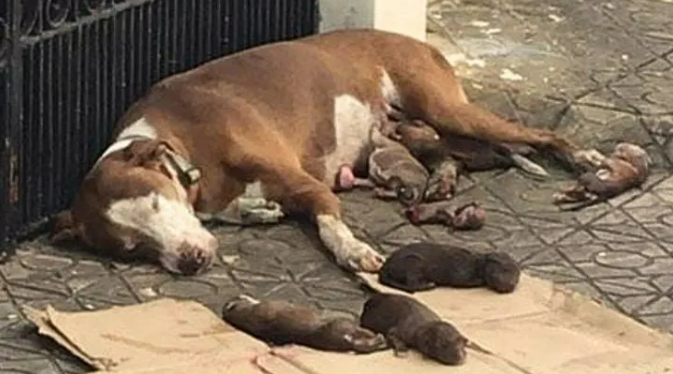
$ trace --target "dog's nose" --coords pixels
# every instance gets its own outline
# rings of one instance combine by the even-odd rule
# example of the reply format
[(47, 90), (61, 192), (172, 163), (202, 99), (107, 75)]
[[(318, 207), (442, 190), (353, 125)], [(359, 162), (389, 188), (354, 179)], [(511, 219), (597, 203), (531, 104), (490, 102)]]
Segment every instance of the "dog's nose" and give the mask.
[(180, 273), (184, 275), (194, 275), (208, 268), (210, 265), (216, 252), (217, 244), (217, 239), (213, 238), (213, 241), (208, 242), (207, 248), (201, 248), (188, 243), (184, 243), (180, 246), (179, 251), (180, 254), (177, 263), (177, 268)]

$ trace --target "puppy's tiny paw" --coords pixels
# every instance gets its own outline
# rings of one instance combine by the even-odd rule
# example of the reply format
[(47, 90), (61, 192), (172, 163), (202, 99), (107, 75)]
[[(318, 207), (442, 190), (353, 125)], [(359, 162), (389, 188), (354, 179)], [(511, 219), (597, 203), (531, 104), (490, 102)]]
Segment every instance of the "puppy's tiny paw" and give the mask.
[(581, 165), (597, 168), (601, 165), (606, 158), (607, 157), (595, 149), (587, 149), (585, 150), (581, 150), (574, 153), (573, 155), (575, 162)]

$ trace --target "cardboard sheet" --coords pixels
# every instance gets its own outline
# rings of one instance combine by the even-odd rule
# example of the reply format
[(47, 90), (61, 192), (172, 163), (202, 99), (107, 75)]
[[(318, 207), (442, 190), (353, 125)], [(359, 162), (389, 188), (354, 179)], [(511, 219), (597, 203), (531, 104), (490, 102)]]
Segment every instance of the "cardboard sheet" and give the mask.
[[(439, 289), (415, 294), (416, 298), (425, 303), (454, 324), (469, 338), (490, 353), (469, 350), (466, 364), (458, 367), (447, 367), (425, 359), (412, 351), (406, 359), (396, 358), (391, 351), (362, 355), (323, 352), (296, 346), (272, 348), (229, 326), (207, 308), (195, 302), (164, 299), (138, 305), (91, 312), (65, 313), (49, 308), (44, 311), (25, 309), (26, 314), (39, 328), (40, 333), (49, 336), (103, 373), (144, 374), (174, 374), (191, 372), (203, 374), (274, 374), (399, 373), (421, 372), (425, 373), (520, 374), (602, 373), (609, 374), (652, 374), (673, 372), (673, 337), (644, 326), (585, 297), (548, 282), (523, 275), (518, 291), (508, 295), (499, 295), (484, 289), (459, 290), (453, 289)], [(360, 274), (361, 278), (372, 288), (387, 292), (400, 292), (380, 285), (375, 276)]]
[[(463, 334), (496, 357), (522, 373), (581, 373), (585, 374), (598, 373), (623, 374), (650, 373), (666, 373), (673, 370), (673, 337), (649, 328), (617, 312), (604, 307), (591, 299), (549, 282), (522, 274), (520, 286), (513, 294), (499, 295), (486, 289), (461, 290), (445, 288), (413, 294), (415, 298), (426, 304), (447, 320), (453, 322)], [(382, 292), (402, 292), (380, 285), (375, 276), (362, 274), (361, 278), (371, 287)], [(470, 352), (465, 367), (471, 367), (476, 356)]]
[(25, 309), (27, 315), (39, 328), (39, 332), (51, 337), (89, 364), (100, 370), (139, 369), (173, 365), (207, 356), (222, 358), (222, 352), (226, 353), (223, 358), (232, 362), (243, 360), (268, 352), (268, 346), (224, 323), (206, 307), (194, 302), (162, 299), (153, 302), (125, 307), (113, 307), (106, 310), (91, 312), (63, 313), (48, 307), (43, 313), (32, 309)]

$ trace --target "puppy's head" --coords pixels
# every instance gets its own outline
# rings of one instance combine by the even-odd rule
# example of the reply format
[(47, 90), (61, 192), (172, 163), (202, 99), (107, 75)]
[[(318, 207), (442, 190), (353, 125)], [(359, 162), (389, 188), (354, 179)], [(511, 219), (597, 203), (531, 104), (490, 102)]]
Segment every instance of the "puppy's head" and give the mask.
[(455, 229), (462, 230), (475, 230), (480, 229), (484, 225), (486, 217), (486, 211), (477, 202), (472, 202), (456, 209), (454, 216), (452, 225)]
[(483, 271), (485, 283), (487, 287), (499, 293), (512, 293), (518, 284), (520, 276), (520, 269), (517, 263), (509, 254), (502, 252), (493, 252), (485, 255), (485, 262)]
[(416, 180), (411, 180), (409, 177), (404, 180), (398, 176), (392, 176), (389, 181), (389, 186), (395, 193), (397, 199), (404, 205), (408, 207), (418, 204), (422, 200), (426, 185), (426, 181)]
[(464, 363), (466, 356), (466, 348), (467, 340), (452, 324), (442, 321), (427, 324), (418, 329), (415, 335), (415, 342), (418, 350), (444, 364), (449, 365), (460, 365)]
[(642, 171), (647, 171), (652, 164), (652, 160), (647, 153), (643, 148), (637, 145), (629, 143), (623, 142), (618, 144), (615, 148), (612, 156), (622, 159), (628, 162), (639, 170)]
[(419, 121), (412, 122), (403, 122), (398, 125), (395, 131), (396, 139), (414, 154), (422, 152), (426, 152), (439, 149), (442, 145), (441, 137), (439, 135), (433, 128)]

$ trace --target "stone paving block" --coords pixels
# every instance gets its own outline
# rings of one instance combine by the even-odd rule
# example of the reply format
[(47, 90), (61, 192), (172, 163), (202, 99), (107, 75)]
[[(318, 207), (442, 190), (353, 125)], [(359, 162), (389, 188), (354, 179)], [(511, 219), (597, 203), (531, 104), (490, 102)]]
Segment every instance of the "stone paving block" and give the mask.
[(621, 4), (609, 3), (605, 3), (601, 4), (601, 11), (628, 33), (641, 42), (651, 51), (658, 54), (663, 54), (671, 50), (670, 40), (673, 40), (673, 35), (671, 32), (673, 25), (669, 16), (670, 6), (666, 1), (651, 1), (636, 0), (628, 2), (625, 6)]
[(607, 153), (612, 152), (617, 143), (621, 142), (625, 139), (633, 143), (646, 146), (653, 142), (650, 135), (642, 125), (639, 117), (631, 113), (588, 105), (572, 105), (565, 113), (564, 117), (559, 125), (560, 133), (566, 136), (577, 144), (589, 144), (601, 151)]

